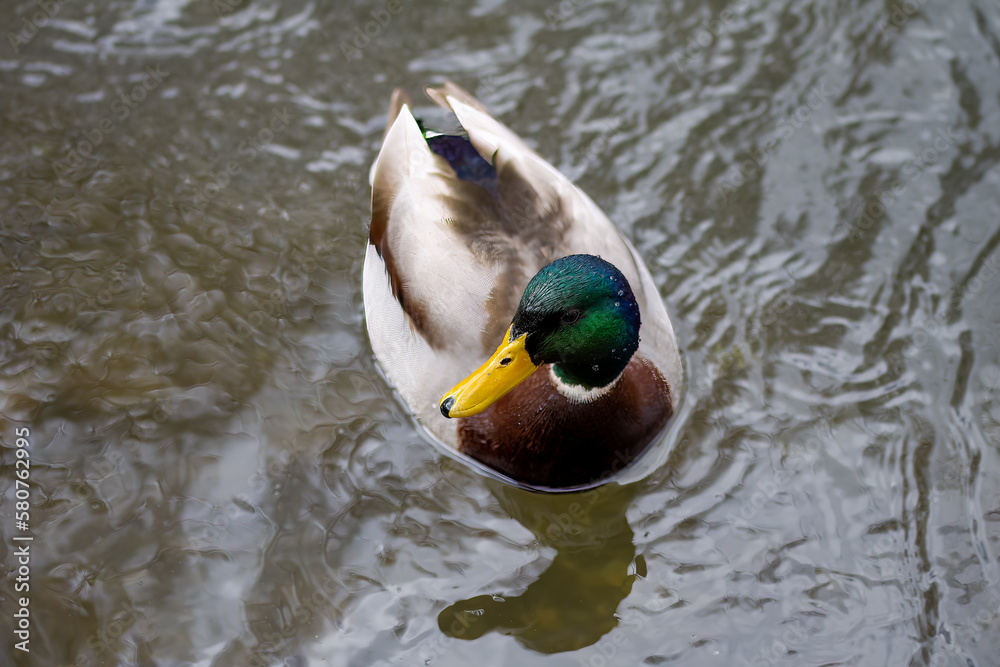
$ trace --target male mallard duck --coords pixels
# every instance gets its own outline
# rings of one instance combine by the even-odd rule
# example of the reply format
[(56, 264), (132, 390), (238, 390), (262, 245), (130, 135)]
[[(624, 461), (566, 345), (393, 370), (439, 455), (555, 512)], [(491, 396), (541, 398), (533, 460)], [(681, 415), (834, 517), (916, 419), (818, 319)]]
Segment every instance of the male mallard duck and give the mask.
[(672, 327), (653, 280), (636, 252), (592, 201), (506, 127), (491, 117), (475, 98), (453, 83), (426, 90), (432, 100), (455, 114), (465, 133), (439, 134), (423, 131), (401, 90), (392, 95), (387, 133), (372, 172), (372, 219), (364, 269), (364, 307), (373, 350), (386, 375), (424, 428), (450, 450), (472, 458), (512, 482), (533, 488), (563, 490), (595, 485), (631, 463), (665, 427), (682, 390), (681, 364)]

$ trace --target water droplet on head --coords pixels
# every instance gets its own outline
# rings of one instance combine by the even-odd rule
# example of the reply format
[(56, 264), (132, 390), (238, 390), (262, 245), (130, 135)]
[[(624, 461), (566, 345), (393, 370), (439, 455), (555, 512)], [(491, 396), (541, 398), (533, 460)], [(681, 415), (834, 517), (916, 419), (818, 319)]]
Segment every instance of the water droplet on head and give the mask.
[(623, 290), (619, 290), (618, 292), (618, 296), (623, 296), (624, 293)]
[(615, 307), (619, 307), (620, 305), (620, 303), (619, 302), (615, 302)]
[(598, 364), (594, 364), (592, 367), (593, 372), (594, 371), (598, 371), (599, 370), (599, 366)]

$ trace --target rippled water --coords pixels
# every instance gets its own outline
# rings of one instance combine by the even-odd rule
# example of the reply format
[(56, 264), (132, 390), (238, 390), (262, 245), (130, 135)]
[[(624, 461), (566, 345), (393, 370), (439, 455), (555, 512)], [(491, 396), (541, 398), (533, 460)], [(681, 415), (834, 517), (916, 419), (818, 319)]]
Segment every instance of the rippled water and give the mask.
[[(29, 665), (917, 665), (1000, 665), (1000, 348), (1000, 222), (1000, 8), (994, 0), (671, 3), (552, 2), (358, 2), (352, 7), (258, 0), (146, 0), (89, 4), (18, 2), (1, 7), (0, 80), (0, 304), (3, 462), (2, 662)], [(364, 328), (360, 278), (368, 217), (367, 171), (379, 145), (389, 93), (448, 78), (467, 87), (598, 202), (645, 256), (674, 320), (692, 386), (670, 430), (668, 461), (643, 482), (568, 496), (534, 495), (488, 480), (444, 456), (422, 438), (374, 365)], [(30, 428), (30, 655), (15, 649), (16, 594), (15, 428)]]

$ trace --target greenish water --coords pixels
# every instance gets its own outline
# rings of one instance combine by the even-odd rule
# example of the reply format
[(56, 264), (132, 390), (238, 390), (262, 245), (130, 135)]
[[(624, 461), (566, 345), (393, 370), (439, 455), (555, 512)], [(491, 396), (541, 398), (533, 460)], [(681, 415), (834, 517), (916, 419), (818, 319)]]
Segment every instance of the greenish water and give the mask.
[[(2, 458), (0, 665), (662, 665), (997, 665), (1000, 652), (1000, 222), (1000, 8), (994, 1), (618, 3), (592, 1), (443, 3), (153, 0), (133, 3), (5, 3), (0, 14), (0, 400)], [(664, 463), (638, 483), (569, 496), (534, 495), (490, 481), (445, 456), (421, 437), (373, 363), (359, 292), (368, 218), (367, 170), (379, 147), (390, 93), (448, 77), (467, 88), (593, 197), (640, 250), (662, 292), (684, 352), (691, 387), (663, 446)], [(26, 534), (30, 541), (30, 654), (18, 650), (18, 554)], [(17, 528), (17, 428), (30, 430), (29, 531)], [(425, 99), (416, 110), (439, 121)]]

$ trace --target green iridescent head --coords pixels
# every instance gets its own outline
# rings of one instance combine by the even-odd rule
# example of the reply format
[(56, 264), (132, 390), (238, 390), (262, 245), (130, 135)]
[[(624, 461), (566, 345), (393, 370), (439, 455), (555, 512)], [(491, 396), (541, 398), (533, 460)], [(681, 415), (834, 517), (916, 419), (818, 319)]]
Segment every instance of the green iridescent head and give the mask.
[(605, 386), (611, 382), (623, 371), (639, 344), (640, 312), (632, 290), (623, 274), (609, 262), (593, 255), (572, 255), (557, 260), (540, 270), (527, 285), (512, 323), (511, 340), (526, 334), (525, 348), (534, 364), (552, 363), (557, 376), (566, 383), (589, 388)]
[(592, 255), (572, 255), (555, 261), (540, 270), (527, 285), (511, 325), (493, 356), (443, 396), (439, 403), (441, 413), (448, 418), (468, 417), (482, 412), (534, 373), (542, 364), (551, 363), (555, 373), (565, 383), (587, 389), (602, 387), (614, 381), (625, 368), (639, 345), (640, 313), (631, 288), (620, 271), (610, 263)]

